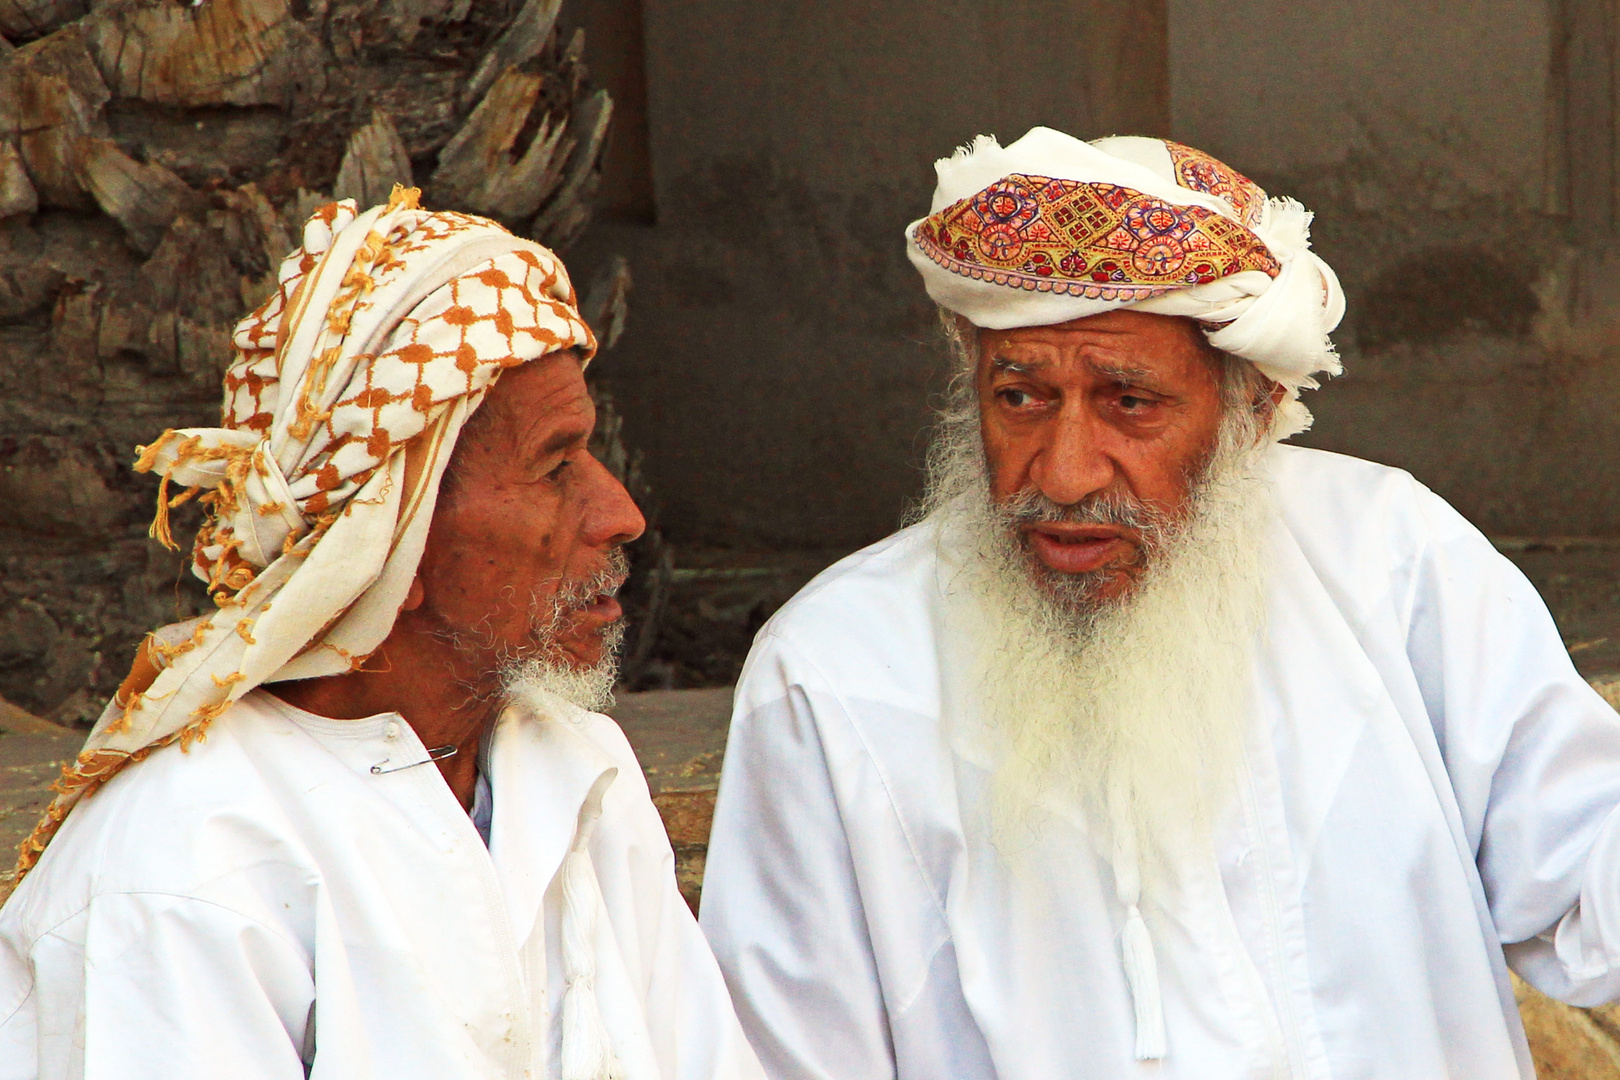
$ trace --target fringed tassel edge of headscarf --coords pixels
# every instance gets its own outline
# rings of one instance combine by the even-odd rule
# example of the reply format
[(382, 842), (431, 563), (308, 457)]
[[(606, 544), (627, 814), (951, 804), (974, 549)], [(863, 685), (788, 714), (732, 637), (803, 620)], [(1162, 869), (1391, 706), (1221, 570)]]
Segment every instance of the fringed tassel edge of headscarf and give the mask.
[[(141, 761), (159, 748), (178, 741), (184, 750), (205, 737), (210, 724), (230, 705), (230, 687), (240, 680), (240, 675), (222, 681), (223, 699), (193, 711), (189, 723), (166, 737), (130, 753), (112, 750), (82, 751), (72, 763), (63, 766), (60, 777), (50, 786), (55, 795), (30, 834), (20, 843), (12, 880), (18, 884), (34, 866), (72, 808), (81, 800), (90, 797), (126, 766)], [(209, 624), (203, 619), (188, 638), (167, 646), (153, 634), (144, 639), (130, 673), (113, 697), (112, 706), (121, 711), (119, 725), (127, 725), (131, 713), (138, 711), (149, 697), (145, 692), (160, 673), (174, 658), (199, 646)]]
[(600, 1009), (595, 987), (597, 914), (602, 903), (598, 883), (586, 848), (600, 814), (602, 793), (617, 771), (610, 770), (597, 782), (582, 805), (576, 836), (562, 866), (563, 911), (562, 916), (562, 953), (565, 987), (562, 1005), (561, 1080), (624, 1080), (625, 1073), (615, 1054)]
[(172, 734), (128, 754), (117, 751), (100, 751), (82, 754), (70, 765), (63, 765), (61, 777), (50, 786), (56, 796), (30, 834), (19, 846), (13, 881), (18, 884), (35, 865), (71, 809), (80, 801), (91, 796), (126, 766), (140, 762), (156, 750), (177, 742), (187, 751), (192, 743), (204, 740), (211, 724), (232, 702), (228, 699), (196, 710), (193, 721)]
[(62, 766), (62, 776), (50, 786), (57, 794), (29, 835), (19, 846), (18, 858), (14, 871), (14, 883), (19, 883), (34, 866), (70, 811), (77, 802), (92, 795), (127, 765), (140, 761), (159, 748), (182, 738), (184, 730), (129, 754), (110, 751), (82, 754), (72, 764)]
[(151, 444), (137, 447), (137, 457), (132, 467), (135, 472), (144, 473), (158, 470), (161, 456), (172, 440), (179, 439), (171, 460), (162, 468), (155, 515), (147, 534), (170, 550), (178, 550), (178, 545), (173, 538), (169, 512), (199, 494), (201, 487), (193, 484), (171, 499), (169, 490), (175, 471), (183, 466), (200, 462), (226, 461), (225, 478), (204, 500), (210, 502), (209, 517), (215, 519), (234, 508), (237, 489), (250, 468), (255, 448), (207, 447), (199, 436), (184, 437), (177, 429), (167, 429)]

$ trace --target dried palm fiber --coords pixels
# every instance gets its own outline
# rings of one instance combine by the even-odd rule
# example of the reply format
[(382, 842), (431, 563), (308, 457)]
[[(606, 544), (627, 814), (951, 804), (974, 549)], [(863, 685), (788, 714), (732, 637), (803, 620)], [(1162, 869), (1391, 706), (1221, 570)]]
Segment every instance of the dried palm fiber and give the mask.
[(168, 510), (199, 494), (208, 514), (196, 540), (192, 570), (209, 584), (218, 608), (212, 615), (161, 629), (146, 637), (131, 671), (56, 786), (56, 797), (19, 853), (18, 878), (32, 868), (72, 807), (133, 761), (175, 740), (189, 747), (230, 704), (261, 683), (344, 673), (358, 668), (389, 633), (421, 557), (442, 474), (462, 427), (503, 370), (563, 349), (577, 349), (586, 363), (596, 349), (563, 266), (550, 251), (480, 217), (420, 209), (416, 189), (396, 188), (388, 204), (360, 214), (350, 199), (324, 206), (305, 225), (302, 246), (282, 261), (276, 293), (236, 327), (221, 427), (171, 430), (141, 451), (136, 467), (163, 477), (152, 534), (170, 544)]

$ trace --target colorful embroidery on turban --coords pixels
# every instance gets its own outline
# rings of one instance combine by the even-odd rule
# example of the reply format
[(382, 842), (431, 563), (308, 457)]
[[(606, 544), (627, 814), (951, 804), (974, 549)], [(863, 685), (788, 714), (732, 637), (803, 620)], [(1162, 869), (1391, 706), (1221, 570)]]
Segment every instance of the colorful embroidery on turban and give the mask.
[(1122, 307), (1198, 319), (1215, 346), (1247, 359), (1289, 390), (1276, 433), (1279, 439), (1307, 427), (1310, 415), (1297, 400), (1298, 390), (1316, 386), (1314, 375), (1341, 370), (1329, 336), (1343, 315), (1343, 295), (1333, 271), (1309, 249), (1309, 214), (1294, 200), (1268, 198), (1259, 186), (1209, 155), (1174, 142), (1123, 136), (1087, 143), (1039, 126), (1005, 148), (986, 135), (935, 166), (939, 178), (930, 214), (907, 228), (908, 253), (934, 301), (981, 327), (995, 329), (1054, 324)]
[(161, 629), (145, 639), (132, 671), (56, 787), (58, 794), (19, 854), (18, 877), (33, 865), (72, 806), (130, 762), (174, 741), (189, 746), (233, 702), (260, 683), (338, 674), (357, 669), (387, 636), (417, 570), (442, 475), (462, 427), (503, 370), (560, 350), (575, 348), (586, 363), (596, 349), (563, 266), (550, 251), (480, 217), (422, 210), (415, 190), (397, 189), (389, 204), (358, 215), (351, 199), (325, 206), (305, 226), (302, 246), (283, 261), (276, 293), (235, 328), (236, 359), (226, 374), (222, 427), (170, 430), (141, 452), (136, 468), (162, 475), (154, 536), (169, 543), (168, 510), (196, 495), (207, 509), (191, 561), (219, 606), (212, 615)]
[(1250, 270), (1276, 277), (1281, 267), (1260, 239), (1241, 224), (1203, 207), (1180, 207), (1126, 187), (1015, 174), (923, 221), (915, 228), (914, 244), (935, 263), (950, 272), (999, 285), (1104, 300), (1143, 300)]

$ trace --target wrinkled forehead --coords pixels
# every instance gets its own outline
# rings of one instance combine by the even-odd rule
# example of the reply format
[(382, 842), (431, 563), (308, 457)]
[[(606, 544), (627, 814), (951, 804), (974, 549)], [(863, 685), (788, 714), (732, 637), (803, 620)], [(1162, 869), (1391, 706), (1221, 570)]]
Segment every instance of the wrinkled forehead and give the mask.
[(472, 416), (463, 437), (487, 429), (497, 429), (497, 436), (513, 453), (550, 438), (554, 431), (562, 429), (583, 429), (587, 438), (595, 421), (595, 405), (584, 377), (585, 360), (576, 349), (563, 349), (506, 369), (487, 391)]
[(1015, 370), (1032, 371), (1057, 363), (1078, 359), (1128, 370), (1144, 371), (1168, 364), (1180, 364), (1198, 355), (1213, 360), (1218, 355), (1196, 323), (1188, 318), (1121, 310), (1048, 325), (999, 330), (970, 329), (976, 335), (981, 365), (991, 370)]

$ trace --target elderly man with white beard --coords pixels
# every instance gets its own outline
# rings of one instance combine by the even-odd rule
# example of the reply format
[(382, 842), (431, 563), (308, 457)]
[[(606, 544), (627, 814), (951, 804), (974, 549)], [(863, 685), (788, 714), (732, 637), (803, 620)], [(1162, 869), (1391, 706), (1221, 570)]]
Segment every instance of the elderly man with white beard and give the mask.
[(1477, 530), (1404, 471), (1279, 442), (1309, 423), (1298, 393), (1339, 367), (1327, 336), (1344, 310), (1336, 277), (1308, 248), (1308, 214), (1188, 146), (1137, 137), (1085, 143), (1039, 127), (1005, 149), (986, 137), (941, 163), (931, 214), (907, 229), (909, 254), (942, 312), (958, 363), (955, 391), (932, 451), (929, 493), (917, 523), (829, 569), (762, 628), (739, 684), (700, 917), (761, 1060), (777, 1080), (1312, 1077), (1532, 1079), (1508, 970), (1560, 999), (1588, 1006), (1620, 996), (1620, 717), (1578, 676), (1537, 593)]
[(626, 491), (587, 450), (596, 415), (582, 373), (596, 347), (562, 265), (551, 252), (484, 219), (420, 209), (415, 189), (397, 189), (389, 204), (359, 214), (351, 200), (322, 207), (281, 267), (278, 291), (237, 327), (221, 426), (164, 432), (136, 465), (163, 476), (154, 535), (168, 539), (168, 510), (194, 495), (208, 508), (191, 560), (219, 606), (213, 614), (154, 631), (20, 856), (21, 884), (0, 912), (0, 1078), (136, 1078), (560, 1078), (564, 1080), (749, 1080), (761, 1076), (700, 931), (676, 889), (671, 848), (627, 740), (601, 709), (613, 688), (625, 545), (644, 525)]

